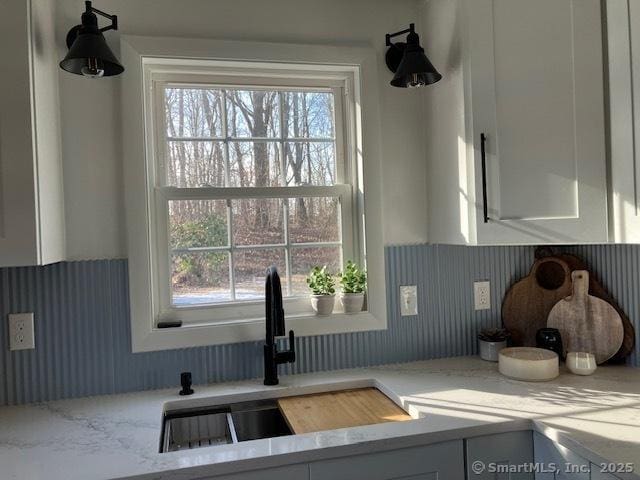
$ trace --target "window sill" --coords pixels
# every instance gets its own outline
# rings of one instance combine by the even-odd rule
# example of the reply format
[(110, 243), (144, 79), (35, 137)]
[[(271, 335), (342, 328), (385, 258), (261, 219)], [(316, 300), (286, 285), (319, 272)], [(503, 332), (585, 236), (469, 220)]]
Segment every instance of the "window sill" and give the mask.
[[(160, 329), (152, 329), (141, 338), (133, 337), (133, 352), (164, 350), (265, 340), (265, 319), (252, 319), (227, 323), (186, 325), (178, 328)], [(379, 330), (383, 330), (387, 328), (386, 318), (379, 318), (370, 312), (362, 312), (355, 314), (336, 313), (329, 316), (305, 315), (286, 317), (285, 322), (286, 330), (294, 330), (297, 337)]]

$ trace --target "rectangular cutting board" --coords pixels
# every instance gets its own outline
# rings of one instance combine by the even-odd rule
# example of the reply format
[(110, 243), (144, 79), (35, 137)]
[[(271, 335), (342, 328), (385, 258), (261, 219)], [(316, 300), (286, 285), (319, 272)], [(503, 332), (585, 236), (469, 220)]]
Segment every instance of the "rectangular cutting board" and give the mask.
[(412, 420), (411, 416), (378, 390), (374, 388), (355, 389), (283, 398), (278, 400), (279, 407), (293, 433), (298, 434), (381, 423)]

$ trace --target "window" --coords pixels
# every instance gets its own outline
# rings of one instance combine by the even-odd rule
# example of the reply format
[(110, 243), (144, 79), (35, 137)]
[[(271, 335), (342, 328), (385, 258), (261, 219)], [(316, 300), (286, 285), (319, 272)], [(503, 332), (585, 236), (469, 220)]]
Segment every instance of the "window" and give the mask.
[[(128, 73), (123, 79), (123, 136), (133, 351), (142, 351), (257, 340), (264, 337), (264, 277), (267, 266), (278, 265), (282, 281), (287, 325), (299, 336), (386, 328), (386, 299), (382, 236), (376, 55), (371, 49), (135, 37), (122, 37), (122, 58)], [(335, 315), (317, 319), (309, 303), (306, 276), (313, 265), (327, 265), (336, 273), (347, 258), (366, 264), (369, 274), (367, 311), (354, 315), (341, 315), (338, 301)], [(362, 102), (362, 90), (373, 92), (367, 102)], [(368, 151), (366, 172), (362, 152)], [(365, 119), (368, 142), (363, 141)], [(163, 328), (168, 322), (180, 328)]]
[(250, 76), (218, 66), (214, 62), (196, 72), (178, 66), (160, 71), (150, 68), (147, 83), (150, 101), (147, 139), (152, 160), (149, 176), (153, 198), (153, 216), (156, 220), (154, 258), (157, 275), (154, 288), (159, 302), (158, 322), (175, 321), (192, 324), (233, 321), (262, 316), (265, 273), (268, 266), (275, 264), (280, 272), (287, 309), (297, 313), (310, 313), (306, 276), (313, 265), (327, 265), (332, 272), (339, 272), (345, 258), (362, 260), (354, 231), (357, 220), (354, 195), (353, 155), (347, 147), (350, 131), (346, 103), (350, 101), (346, 81), (307, 74), (302, 78), (293, 72), (275, 72), (260, 67), (246, 68)]
[(344, 247), (351, 255), (352, 245), (345, 245), (343, 232), (349, 232), (351, 220), (351, 187), (347, 186), (342, 137), (335, 132), (343, 130), (341, 92), (339, 88), (307, 87), (263, 87), (241, 85), (198, 84), (155, 82), (158, 93), (154, 116), (158, 121), (156, 159), (159, 175), (156, 183), (163, 199), (158, 208), (159, 216), (168, 218), (168, 242), (162, 239), (160, 258), (169, 258), (170, 309), (260, 300), (264, 297), (264, 271), (274, 263), (282, 276), (284, 297), (307, 296), (306, 276), (313, 265), (327, 265), (333, 273), (341, 269)]

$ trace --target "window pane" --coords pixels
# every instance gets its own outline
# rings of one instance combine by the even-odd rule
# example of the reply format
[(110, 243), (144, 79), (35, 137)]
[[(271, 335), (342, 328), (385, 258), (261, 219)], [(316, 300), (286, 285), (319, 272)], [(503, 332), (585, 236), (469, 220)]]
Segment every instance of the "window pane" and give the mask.
[(178, 200), (169, 202), (169, 218), (170, 244), (172, 249), (181, 248), (216, 247), (228, 245), (227, 209), (226, 200)]
[(284, 94), (284, 104), (287, 134), (288, 138), (334, 138), (334, 98), (332, 93), (326, 92), (288, 92)]
[(218, 303), (231, 300), (229, 277), (229, 254), (225, 252), (203, 252), (201, 253), (186, 253), (172, 255), (172, 304), (178, 306), (185, 306)]
[(285, 146), (286, 180), (288, 186), (309, 185), (334, 185), (336, 182), (336, 171), (335, 150), (333, 142), (286, 142)]
[(230, 186), (237, 187), (254, 187), (281, 186), (281, 170), (279, 158), (279, 147), (278, 143), (272, 142), (259, 142), (244, 141), (240, 142), (230, 142), (229, 146), (230, 166)]
[(234, 266), (236, 297), (239, 300), (247, 300), (264, 298), (265, 288), (265, 272), (269, 266), (274, 265), (277, 267), (281, 279), (283, 295), (287, 295), (287, 287), (285, 257), (285, 249), (256, 249), (254, 250), (242, 250), (234, 252)]
[(167, 185), (184, 188), (206, 187), (211, 186), (219, 187), (224, 185), (225, 181), (224, 164), (224, 143), (219, 141), (167, 141), (167, 163), (166, 167)]
[(280, 115), (279, 96), (278, 92), (261, 91), (229, 90), (226, 95), (227, 101), (228, 135), (232, 137), (265, 138), (280, 137)]
[(284, 203), (282, 199), (247, 199), (232, 201), (233, 221), (233, 240), (235, 245), (249, 245), (280, 244), (284, 244), (283, 205)]
[(312, 198), (294, 198), (288, 199), (289, 219), (288, 227), (289, 235), (289, 242), (294, 243), (323, 242), (340, 241), (340, 228), (339, 205), (338, 198), (332, 197), (316, 197)]
[(185, 137), (208, 138), (222, 136), (222, 107), (223, 93), (219, 90), (182, 88), (165, 88), (166, 135), (170, 137)]
[(292, 289), (292, 295), (300, 295), (310, 293), (306, 282), (306, 278), (310, 271), (315, 266), (322, 266), (326, 265), (328, 270), (332, 274), (336, 274), (340, 271), (341, 259), (341, 247), (306, 247), (304, 248), (292, 248), (291, 253)]

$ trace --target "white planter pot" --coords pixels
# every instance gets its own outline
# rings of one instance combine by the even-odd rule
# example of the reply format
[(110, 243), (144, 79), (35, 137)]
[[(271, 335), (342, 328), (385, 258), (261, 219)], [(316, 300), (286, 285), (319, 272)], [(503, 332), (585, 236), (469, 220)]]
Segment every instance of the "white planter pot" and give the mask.
[(364, 301), (364, 293), (341, 293), (340, 300), (342, 305), (345, 313), (349, 314), (361, 312), (363, 307)]
[(499, 351), (507, 347), (507, 340), (496, 342), (490, 342), (479, 339), (480, 355), (481, 359), (488, 361), (495, 362), (499, 362)]
[(311, 305), (314, 311), (319, 315), (330, 315), (333, 311), (335, 303), (335, 295), (311, 295)]

